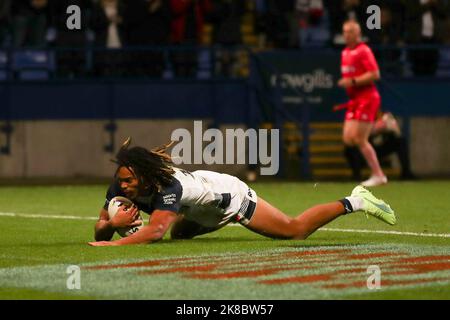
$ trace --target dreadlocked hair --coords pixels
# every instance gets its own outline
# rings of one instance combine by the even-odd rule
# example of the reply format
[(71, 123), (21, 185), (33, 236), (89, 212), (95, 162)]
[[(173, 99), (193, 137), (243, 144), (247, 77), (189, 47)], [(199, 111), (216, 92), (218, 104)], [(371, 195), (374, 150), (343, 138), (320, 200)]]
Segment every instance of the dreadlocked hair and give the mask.
[(174, 171), (172, 167), (173, 163), (170, 155), (165, 152), (174, 143), (173, 141), (167, 144), (155, 148), (150, 151), (142, 147), (137, 146), (130, 148), (131, 138), (128, 138), (122, 146), (113, 161), (118, 164), (116, 175), (120, 167), (125, 167), (133, 171), (140, 183), (144, 188), (150, 188), (152, 192), (159, 191), (165, 186), (169, 185), (172, 181), (172, 175)]

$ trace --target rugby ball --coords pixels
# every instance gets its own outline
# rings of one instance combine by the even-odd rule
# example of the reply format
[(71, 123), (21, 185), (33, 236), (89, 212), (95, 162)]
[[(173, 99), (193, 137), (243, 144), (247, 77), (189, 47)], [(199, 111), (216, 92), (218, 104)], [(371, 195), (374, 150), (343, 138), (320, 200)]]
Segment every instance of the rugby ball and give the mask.
[[(111, 219), (116, 215), (118, 211), (121, 206), (125, 206), (128, 210), (133, 204), (133, 202), (129, 199), (124, 197), (118, 196), (110, 200), (108, 207), (108, 212), (110, 220)], [(141, 224), (137, 226), (129, 228), (130, 227), (117, 228), (116, 230), (119, 235), (123, 237), (126, 237), (139, 231), (144, 225), (144, 224), (143, 220), (139, 212), (137, 219), (135, 220), (140, 220)]]

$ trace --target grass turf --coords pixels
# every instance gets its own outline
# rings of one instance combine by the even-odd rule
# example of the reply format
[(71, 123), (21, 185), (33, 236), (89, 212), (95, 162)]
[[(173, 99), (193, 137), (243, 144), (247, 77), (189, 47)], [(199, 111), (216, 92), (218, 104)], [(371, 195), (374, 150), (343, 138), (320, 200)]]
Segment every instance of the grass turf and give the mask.
[[(243, 228), (227, 228), (191, 240), (173, 241), (166, 239), (157, 244), (119, 247), (95, 248), (87, 246), (87, 242), (92, 240), (94, 220), (74, 220), (0, 216), (0, 221), (3, 231), (0, 235), (0, 299), (70, 299), (75, 297), (84, 298), (134, 298), (133, 294), (128, 294), (126, 289), (110, 295), (92, 291), (73, 292), (46, 285), (45, 276), (33, 286), (28, 278), (30, 271), (37, 280), (47, 272), (43, 265), (50, 266), (63, 265), (108, 264), (115, 260), (150, 259), (161, 259), (172, 257), (241, 253), (273, 254), (273, 250), (285, 250), (326, 247), (345, 248), (352, 246), (382, 245), (394, 252), (407, 245), (410, 251), (425, 255), (437, 250), (439, 254), (450, 255), (450, 239), (442, 237), (422, 237), (401, 235), (364, 233), (347, 233), (327, 231), (318, 231), (305, 241), (287, 241), (267, 239)], [(438, 181), (422, 181), (418, 182), (393, 182), (386, 186), (374, 189), (375, 195), (388, 201), (397, 212), (398, 224), (392, 227), (358, 213), (343, 217), (329, 224), (328, 228), (379, 230), (393, 230), (403, 232), (432, 233), (448, 233), (450, 226), (448, 215), (450, 211), (450, 182)], [(67, 186), (43, 187), (0, 187), (0, 212), (66, 216), (96, 217), (103, 203), (106, 186)], [(227, 290), (238, 298), (272, 298), (275, 291), (280, 299), (294, 299), (299, 298), (404, 299), (450, 299), (448, 282), (424, 286), (402, 286), (376, 292), (360, 291), (341, 291), (337, 296), (333, 290), (319, 290), (312, 295), (304, 294), (293, 296), (288, 292), (296, 292), (295, 284), (283, 288), (266, 286), (263, 290), (248, 279), (237, 278), (225, 282), (204, 280), (205, 288)], [(257, 183), (252, 185), (258, 195), (292, 216), (315, 204), (339, 199), (351, 192), (354, 184), (344, 183)], [(158, 282), (151, 285), (164, 287), (177, 286), (184, 277), (175, 274), (157, 276)], [(176, 298), (214, 298), (218, 296), (200, 295), (193, 287), (187, 295)], [(450, 277), (450, 269), (445, 269), (448, 263), (444, 261), (443, 268), (437, 275), (442, 278)], [(246, 285), (262, 292), (258, 297), (243, 289)], [(141, 298), (159, 299), (171, 296), (150, 294)], [(198, 284), (186, 280), (185, 286)], [(64, 281), (68, 276), (63, 273), (59, 276)], [(98, 275), (89, 275), (94, 283)], [(22, 277), (29, 282), (21, 284)], [(12, 275), (20, 280), (11, 281)]]

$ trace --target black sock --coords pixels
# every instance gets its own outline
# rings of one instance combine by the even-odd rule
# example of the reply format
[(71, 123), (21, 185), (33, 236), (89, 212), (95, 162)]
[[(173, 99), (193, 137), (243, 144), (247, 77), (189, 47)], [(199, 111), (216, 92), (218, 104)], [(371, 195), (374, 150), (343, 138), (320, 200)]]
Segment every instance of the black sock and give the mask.
[(345, 211), (344, 215), (345, 214), (347, 214), (353, 212), (353, 208), (350, 202), (350, 201), (345, 198), (344, 198), (340, 200), (338, 200), (338, 201), (343, 204)]
[(344, 153), (344, 154), (351, 169), (352, 173), (352, 178), (357, 181), (361, 180), (361, 172), (363, 164), (363, 162), (362, 157), (358, 148), (356, 147), (345, 146)]

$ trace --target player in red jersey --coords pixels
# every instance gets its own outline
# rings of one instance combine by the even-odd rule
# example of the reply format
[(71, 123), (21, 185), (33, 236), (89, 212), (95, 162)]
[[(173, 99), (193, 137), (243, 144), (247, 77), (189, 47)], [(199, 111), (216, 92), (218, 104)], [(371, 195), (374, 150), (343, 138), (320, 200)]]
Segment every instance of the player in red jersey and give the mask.
[(346, 44), (346, 48), (342, 51), (341, 60), (341, 68), (342, 78), (338, 81), (338, 85), (346, 90), (350, 100), (344, 106), (347, 110), (345, 117), (343, 132), (343, 141), (346, 146), (351, 146), (358, 147), (368, 164), (372, 172), (371, 177), (360, 184), (367, 187), (375, 186), (387, 183), (387, 179), (381, 168), (375, 151), (368, 139), (375, 121), (377, 112), (380, 106), (380, 96), (374, 82), (380, 79), (380, 74), (377, 62), (371, 50), (366, 44), (361, 41), (361, 27), (356, 21), (350, 20), (343, 24), (343, 34)]

